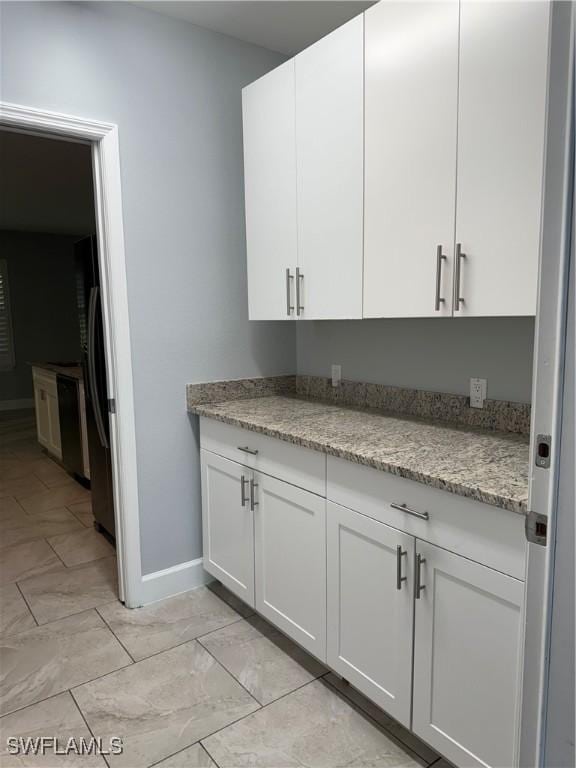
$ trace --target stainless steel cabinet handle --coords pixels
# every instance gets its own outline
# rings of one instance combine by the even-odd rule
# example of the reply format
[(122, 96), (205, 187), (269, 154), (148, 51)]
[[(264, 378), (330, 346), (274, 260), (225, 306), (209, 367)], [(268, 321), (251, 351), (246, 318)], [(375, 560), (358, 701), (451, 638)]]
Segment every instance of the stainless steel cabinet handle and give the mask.
[(461, 263), (462, 259), (466, 258), (466, 254), (462, 252), (462, 248), (461, 243), (456, 243), (455, 264), (454, 294), (454, 311), (459, 311), (461, 303), (464, 303), (464, 299), (460, 293), (461, 271)]
[(415, 595), (415, 599), (420, 599), (421, 593), (426, 587), (421, 582), (421, 566), (426, 563), (426, 559), (424, 558), (418, 553), (416, 557), (416, 564)]
[(412, 509), (408, 507), (404, 504), (391, 503), (390, 505), (392, 508), (406, 513), (421, 519), (428, 520), (430, 516), (428, 512), (420, 512)]
[(247, 446), (238, 446), (237, 449), (248, 454), (253, 455), (257, 455), (259, 450), (251, 449)]
[(250, 481), (250, 511), (254, 511), (258, 503), (255, 499), (255, 489), (259, 486), (255, 482), (253, 478)]
[(247, 504), (248, 499), (245, 494), (245, 487), (248, 482), (247, 478), (243, 475), (242, 475), (240, 480), (241, 486), (241, 506), (245, 508), (246, 502)]
[(301, 287), (304, 276), (301, 272), (299, 268), (296, 268), (296, 312), (299, 317), (304, 309), (304, 305), (301, 301)]
[(401, 545), (397, 545), (396, 551), (397, 553), (397, 565), (396, 582), (396, 586), (397, 590), (401, 590), (402, 586), (402, 582), (407, 581), (407, 576), (402, 576), (402, 557), (407, 556), (407, 551), (403, 551)]
[(446, 255), (442, 254), (442, 245), (438, 245), (437, 248), (436, 275), (435, 307), (435, 311), (440, 311), (440, 305), (445, 302), (445, 299), (440, 296), (441, 288), (441, 283), (442, 261), (447, 259)]
[(294, 309), (294, 305), (291, 302), (291, 281), (294, 279), (290, 272), (290, 268), (286, 268), (286, 300), (287, 304), (286, 305), (287, 315), (290, 316)]

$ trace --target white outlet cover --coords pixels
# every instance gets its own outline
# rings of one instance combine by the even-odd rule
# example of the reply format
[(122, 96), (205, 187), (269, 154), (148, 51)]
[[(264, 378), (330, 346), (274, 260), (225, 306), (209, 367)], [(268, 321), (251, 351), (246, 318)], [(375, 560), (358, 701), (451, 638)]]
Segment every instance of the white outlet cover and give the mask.
[(341, 381), (341, 365), (333, 364), (331, 367), (332, 386), (335, 387), (339, 386)]
[(470, 407), (477, 408), (483, 408), (487, 393), (487, 380), (479, 378), (470, 378)]

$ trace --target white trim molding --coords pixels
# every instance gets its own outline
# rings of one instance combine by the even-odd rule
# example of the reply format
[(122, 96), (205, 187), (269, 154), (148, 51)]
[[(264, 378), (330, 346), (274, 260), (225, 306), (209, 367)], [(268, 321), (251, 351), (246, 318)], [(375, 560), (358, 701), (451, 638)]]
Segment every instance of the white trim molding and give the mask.
[(116, 125), (4, 102), (0, 102), (0, 125), (19, 131), (69, 140), (86, 142), (92, 144), (94, 182), (103, 307), (106, 363), (108, 371), (108, 398), (115, 400), (115, 412), (110, 414), (111, 442), (120, 597), (129, 608), (143, 605), (143, 582), (141, 572), (141, 563), (132, 362), (128, 309), (122, 210), (118, 129)]
[(0, 412), (4, 411), (8, 411), (26, 409), (34, 409), (34, 398), (25, 398), (23, 399), (4, 400), (0, 401)]
[(214, 578), (203, 569), (203, 558), (199, 558), (170, 568), (144, 575), (142, 579), (143, 588), (142, 593), (143, 604), (154, 602), (193, 589), (211, 582)]

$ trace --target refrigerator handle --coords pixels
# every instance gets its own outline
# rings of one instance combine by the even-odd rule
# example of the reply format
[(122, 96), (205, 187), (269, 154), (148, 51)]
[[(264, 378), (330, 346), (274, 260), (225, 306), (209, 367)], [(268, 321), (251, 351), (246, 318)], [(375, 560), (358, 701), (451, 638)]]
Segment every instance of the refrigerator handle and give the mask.
[(88, 366), (88, 380), (96, 424), (101, 444), (104, 448), (108, 449), (109, 445), (106, 435), (100, 404), (100, 400), (96, 375), (95, 356), (96, 309), (99, 298), (99, 289), (97, 286), (91, 288), (88, 313), (88, 342), (87, 346)]

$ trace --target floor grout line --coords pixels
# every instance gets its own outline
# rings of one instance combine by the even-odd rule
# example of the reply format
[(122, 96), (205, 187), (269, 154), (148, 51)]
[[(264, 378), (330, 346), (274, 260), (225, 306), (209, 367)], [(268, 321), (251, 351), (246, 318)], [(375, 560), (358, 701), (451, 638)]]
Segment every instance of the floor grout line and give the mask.
[[(120, 638), (102, 614), (99, 609), (105, 607), (104, 605), (94, 608), (106, 626), (117, 640), (122, 647), (136, 665), (137, 661), (132, 654), (124, 644)], [(112, 603), (108, 603), (105, 605), (109, 605)], [(115, 601), (119, 603), (119, 600)], [(125, 610), (130, 610), (129, 608)]]
[[(21, 596), (29, 610), (32, 617), (37, 626), (41, 626), (40, 625), (27, 599), (22, 590), (18, 581), (12, 582), (14, 583)], [(27, 629), (23, 631), (28, 631)], [(13, 634), (18, 634), (17, 632)]]
[[(87, 728), (89, 732), (93, 738), (97, 739), (96, 733), (93, 730), (89, 724), (74, 694), (72, 689), (68, 689), (68, 692), (71, 697)], [(110, 765), (106, 759), (106, 756), (100, 755), (103, 758), (106, 765)]]

